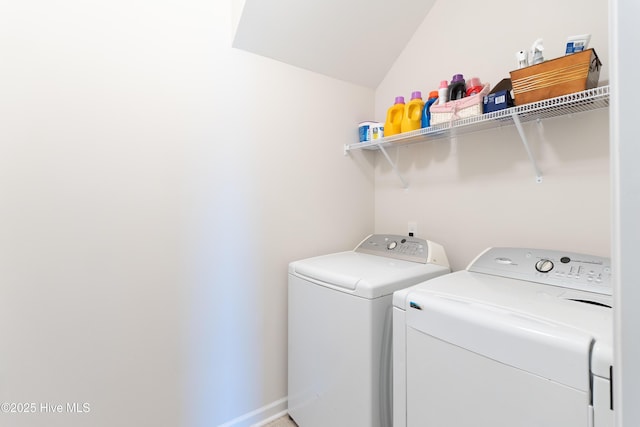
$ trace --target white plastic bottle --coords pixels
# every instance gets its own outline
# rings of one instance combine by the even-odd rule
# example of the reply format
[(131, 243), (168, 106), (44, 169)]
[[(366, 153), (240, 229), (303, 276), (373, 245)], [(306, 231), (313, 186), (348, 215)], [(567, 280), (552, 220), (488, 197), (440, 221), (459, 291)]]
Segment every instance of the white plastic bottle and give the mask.
[(448, 100), (448, 86), (449, 82), (446, 80), (444, 80), (440, 82), (438, 93), (438, 105), (442, 105), (446, 103)]

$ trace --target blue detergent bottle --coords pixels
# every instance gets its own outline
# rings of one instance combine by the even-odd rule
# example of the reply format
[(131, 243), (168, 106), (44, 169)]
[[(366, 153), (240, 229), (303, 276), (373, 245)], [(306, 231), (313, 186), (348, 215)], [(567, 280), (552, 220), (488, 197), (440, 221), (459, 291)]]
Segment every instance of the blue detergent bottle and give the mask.
[(431, 91), (427, 100), (424, 107), (421, 122), (421, 128), (425, 128), (430, 126), (430, 116), (431, 118), (430, 108), (438, 99), (439, 95), (439, 91)]

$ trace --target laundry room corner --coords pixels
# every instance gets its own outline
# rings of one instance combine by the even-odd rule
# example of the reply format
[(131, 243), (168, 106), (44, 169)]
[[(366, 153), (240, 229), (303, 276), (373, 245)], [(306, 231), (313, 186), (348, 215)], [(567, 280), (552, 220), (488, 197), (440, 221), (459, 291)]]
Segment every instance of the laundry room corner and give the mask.
[[(200, 117), (204, 137), (190, 147), (190, 187), (194, 190), (189, 201), (189, 249), (192, 253), (190, 298), (191, 306), (189, 333), (190, 365), (188, 391), (193, 398), (190, 404), (191, 425), (251, 426), (278, 414), (287, 409), (287, 266), (289, 262), (326, 251), (348, 250), (373, 228), (373, 165), (367, 157), (343, 156), (343, 148), (357, 132), (353, 124), (370, 115), (373, 107), (373, 90), (318, 74), (231, 46), (232, 40), (228, 38), (216, 48), (215, 59), (225, 64), (215, 72), (208, 92), (210, 103)], [(223, 125), (212, 128), (204, 124), (207, 115), (221, 118)]]
[[(376, 159), (375, 186), (375, 232), (407, 233), (409, 221), (417, 224), (418, 234), (441, 242), (449, 251), (452, 270), (464, 269), (479, 251), (491, 246), (522, 246), (569, 250), (606, 256), (610, 254), (610, 214), (609, 117), (607, 108), (593, 111), (522, 123), (527, 147), (515, 126), (501, 126), (476, 132), (452, 132), (450, 136), (385, 148), (403, 182), (398, 178), (396, 171), (380, 153)], [(395, 97), (420, 90), (425, 100), (428, 92), (437, 90), (439, 82), (461, 72), (467, 78), (475, 77), (494, 86), (516, 69), (515, 52), (529, 47), (536, 38), (544, 38), (545, 58), (562, 56), (567, 35), (591, 32), (591, 43), (602, 62), (599, 85), (607, 85), (609, 80), (608, 2), (604, 0), (589, 3), (588, 7), (576, 0), (561, 3), (544, 0), (532, 8), (530, 4), (493, 0), (488, 8), (469, 0), (453, 2), (437, 1), (376, 90), (375, 107), (376, 119), (383, 120)], [(429, 48), (438, 43), (437, 55)], [(575, 19), (575, 10), (580, 10), (580, 19)], [(456, 25), (451, 25), (451, 16), (456, 16)], [(535, 162), (530, 161), (528, 148)]]

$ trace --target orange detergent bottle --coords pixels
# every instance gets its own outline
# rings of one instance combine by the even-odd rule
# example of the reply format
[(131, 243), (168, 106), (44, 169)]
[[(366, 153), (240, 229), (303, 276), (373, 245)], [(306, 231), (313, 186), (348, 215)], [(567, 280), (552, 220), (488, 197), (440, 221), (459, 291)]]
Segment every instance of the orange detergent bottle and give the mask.
[(403, 118), (405, 111), (405, 102), (403, 96), (399, 96), (395, 98), (395, 102), (393, 106), (389, 108), (387, 112), (387, 116), (384, 127), (384, 136), (386, 137), (397, 134), (401, 132), (401, 126)]
[(413, 91), (411, 97), (411, 99), (407, 105), (405, 109), (405, 113), (401, 125), (401, 132), (406, 132), (419, 129), (421, 128), (421, 122), (423, 110), (425, 104), (421, 97), (421, 91)]

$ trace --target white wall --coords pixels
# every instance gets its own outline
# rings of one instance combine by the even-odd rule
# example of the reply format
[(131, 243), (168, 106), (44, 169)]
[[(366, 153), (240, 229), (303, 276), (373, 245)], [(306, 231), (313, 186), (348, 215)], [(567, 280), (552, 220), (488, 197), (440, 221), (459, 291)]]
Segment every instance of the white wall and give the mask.
[[(526, 246), (568, 250), (610, 256), (609, 156), (608, 112), (603, 110), (565, 118), (544, 120), (540, 126), (534, 123), (525, 124), (526, 133), (544, 177), (541, 184), (535, 183), (535, 176), (519, 137), (514, 127), (461, 136), (453, 140), (442, 140), (389, 150), (410, 185), (405, 192), (382, 155), (377, 156), (376, 172), (375, 231), (406, 233), (408, 221), (418, 221), (418, 234), (441, 243), (447, 248), (453, 269), (462, 269), (483, 249), (489, 246)], [(495, 85), (515, 68), (515, 51), (528, 49), (536, 38), (544, 38), (544, 55), (548, 60), (563, 55), (566, 36), (591, 32), (591, 43), (604, 65), (600, 75), (601, 84), (608, 82), (608, 45), (607, 0), (585, 3), (574, 0), (562, 2), (543, 0), (535, 4), (493, 0), (482, 4), (469, 0), (459, 0), (454, 2), (438, 1), (376, 92), (376, 119), (382, 121), (395, 96), (403, 94), (407, 100), (412, 90), (421, 90), (424, 96), (438, 87), (439, 81), (460, 73)]]
[[(374, 92), (232, 49), (230, 1), (117, 1), (104, 2), (27, 0), (0, 4), (0, 337), (0, 402), (35, 402), (37, 414), (0, 414), (4, 426), (216, 426), (286, 397), (286, 266), (293, 259), (350, 248), (373, 229), (373, 159), (366, 156), (343, 157), (342, 146), (356, 138), (355, 123), (373, 116)], [(65, 404), (69, 402), (90, 403), (88, 414), (44, 414), (40, 403)]]

